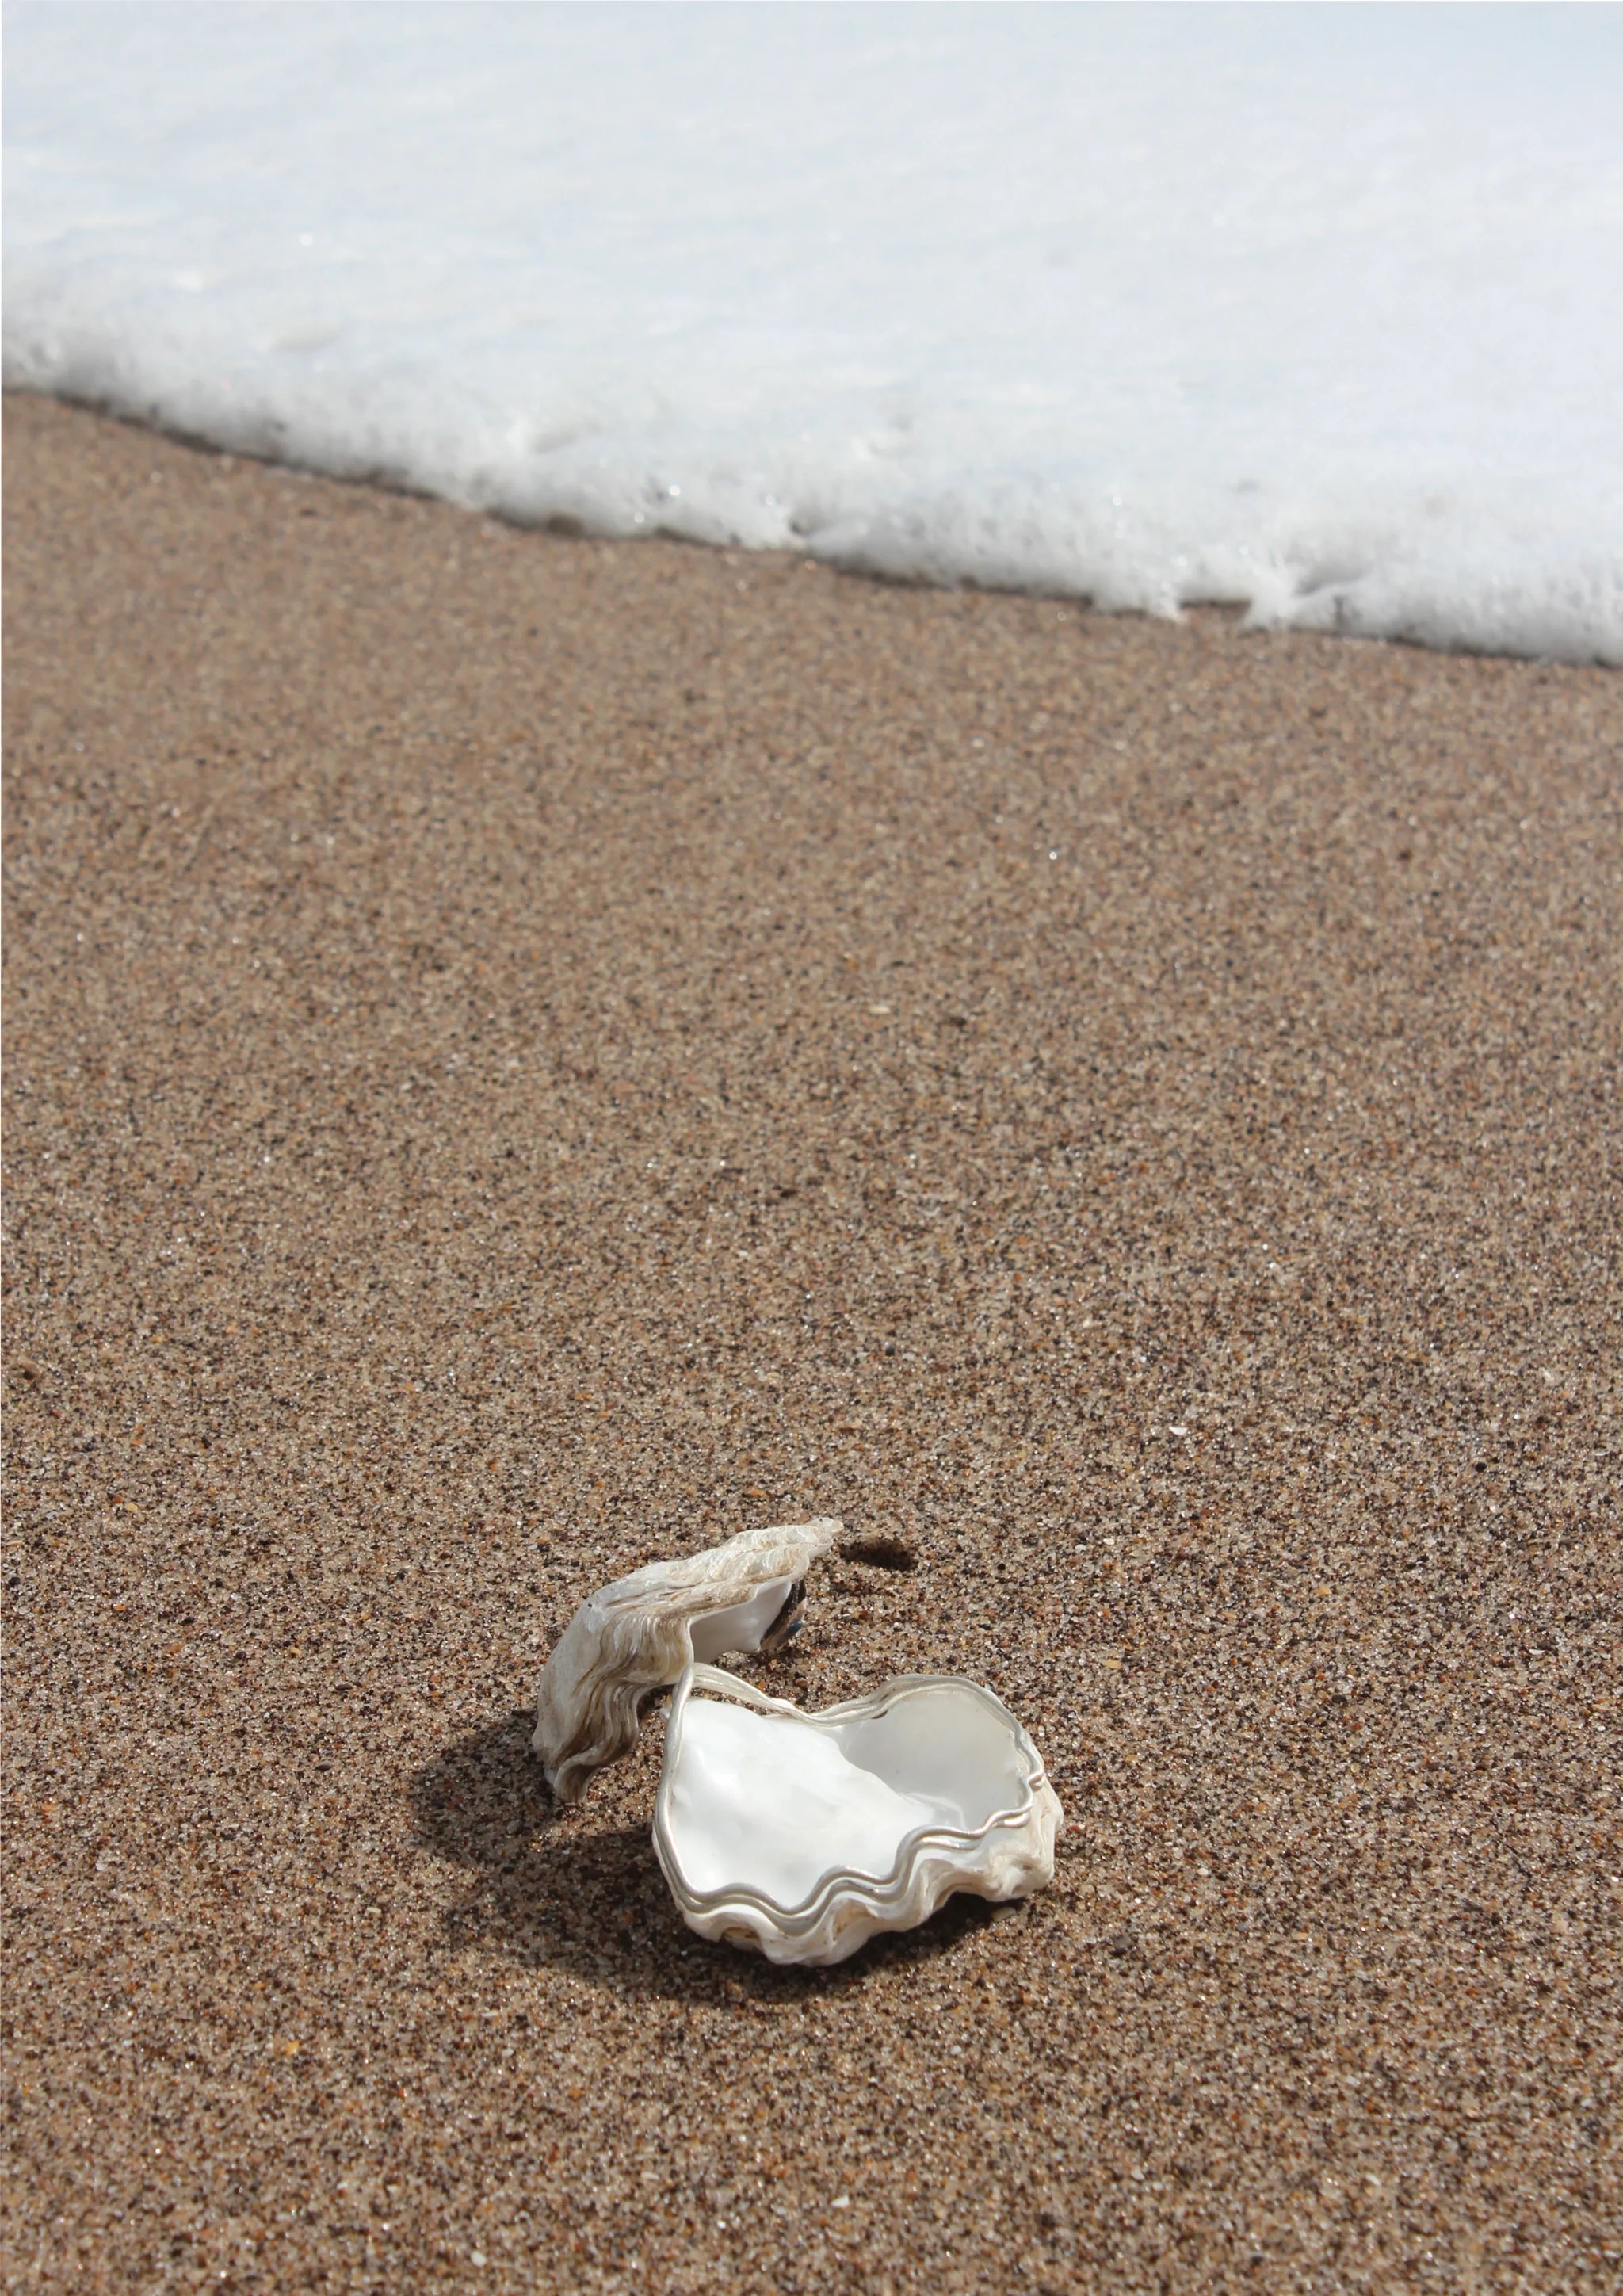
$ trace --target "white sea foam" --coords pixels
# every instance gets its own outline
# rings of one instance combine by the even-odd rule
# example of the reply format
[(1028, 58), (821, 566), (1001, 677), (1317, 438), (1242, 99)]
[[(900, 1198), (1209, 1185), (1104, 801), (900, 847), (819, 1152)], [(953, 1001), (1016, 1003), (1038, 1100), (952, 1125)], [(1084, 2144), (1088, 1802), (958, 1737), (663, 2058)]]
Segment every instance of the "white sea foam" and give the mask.
[(348, 475), (379, 475), (522, 520), (783, 547), (897, 576), (1048, 589), (1162, 613), (1197, 598), (1243, 602), (1256, 621), (1623, 664), (1623, 13), (1611, 8), (795, 8), (153, 5), (17, 5), (7, 15), (4, 368), (10, 382), (82, 398), (227, 447)]

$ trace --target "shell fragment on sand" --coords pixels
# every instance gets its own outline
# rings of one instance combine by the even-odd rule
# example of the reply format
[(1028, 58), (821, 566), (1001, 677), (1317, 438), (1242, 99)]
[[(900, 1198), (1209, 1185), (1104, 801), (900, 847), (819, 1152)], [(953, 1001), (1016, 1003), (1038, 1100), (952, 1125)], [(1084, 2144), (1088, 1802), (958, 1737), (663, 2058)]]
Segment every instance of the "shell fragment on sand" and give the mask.
[(711, 1662), (724, 1652), (774, 1650), (795, 1629), (807, 1569), (832, 1547), (842, 1525), (823, 1519), (746, 1532), (698, 1556), (649, 1564), (590, 1595), (571, 1619), (541, 1674), (534, 1743), (560, 1800), (577, 1801), (594, 1771), (636, 1744), (642, 1703), (657, 1688), (674, 1687), (654, 1818), (655, 1851), (684, 1921), (703, 1938), (755, 1948), (775, 1962), (825, 1965), (843, 1961), (876, 1932), (915, 1927), (958, 1891), (999, 1901), (1027, 1896), (1051, 1880), (1062, 1809), (1024, 1727), (990, 1691), (959, 1676), (900, 1676), (866, 1696), (812, 1714), (771, 1696)]
[(542, 1757), (549, 1784), (562, 1802), (577, 1801), (596, 1769), (625, 1755), (637, 1743), (641, 1705), (652, 1692), (674, 1685), (693, 1661), (776, 1648), (795, 1630), (806, 1573), (813, 1562), (829, 1552), (843, 1526), (823, 1517), (806, 1523), (750, 1529), (693, 1557), (650, 1563), (594, 1593), (579, 1607), (550, 1655), (537, 1686), (534, 1751)]
[(1051, 1880), (1062, 1811), (1037, 1751), (1018, 1719), (989, 1691), (960, 1677), (898, 1677), (864, 1698), (808, 1714), (715, 1667), (699, 1662), (684, 1672), (671, 1702), (654, 1825), (655, 1850), (685, 1922), (701, 1936), (755, 1948), (775, 1962), (826, 1965), (845, 1959), (877, 1931), (912, 1928), (960, 1890), (998, 1900), (1027, 1896)]

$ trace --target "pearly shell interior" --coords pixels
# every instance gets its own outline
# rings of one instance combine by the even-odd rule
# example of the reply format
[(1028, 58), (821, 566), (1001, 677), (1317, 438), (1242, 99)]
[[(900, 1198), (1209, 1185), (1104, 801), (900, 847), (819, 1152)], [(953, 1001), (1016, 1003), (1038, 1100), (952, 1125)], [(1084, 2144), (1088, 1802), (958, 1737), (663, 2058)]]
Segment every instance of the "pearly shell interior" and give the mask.
[(795, 1583), (786, 1577), (771, 1579), (746, 1600), (693, 1620), (689, 1630), (694, 1660), (709, 1662), (729, 1652), (750, 1654), (764, 1649), (773, 1637), (773, 1629), (789, 1604)]
[(825, 1963), (843, 1958), (879, 1929), (914, 1926), (957, 1889), (996, 1898), (1021, 1895), (1051, 1878), (1059, 1808), (1034, 1747), (1017, 1720), (989, 1691), (958, 1677), (902, 1677), (865, 1699), (808, 1715), (715, 1668), (699, 1664), (685, 1672), (673, 1696), (655, 1823), (655, 1848), (685, 1920), (701, 1934), (755, 1947), (775, 1960)]

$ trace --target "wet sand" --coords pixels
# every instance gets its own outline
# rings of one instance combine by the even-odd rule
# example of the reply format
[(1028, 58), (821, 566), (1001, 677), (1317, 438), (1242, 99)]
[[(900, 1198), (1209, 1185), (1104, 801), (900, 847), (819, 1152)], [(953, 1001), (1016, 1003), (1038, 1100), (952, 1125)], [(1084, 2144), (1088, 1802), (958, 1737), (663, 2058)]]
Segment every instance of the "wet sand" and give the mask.
[[(1619, 2275), (1619, 1440), (1623, 681), (1603, 673), (1096, 616), (1053, 602), (881, 587), (788, 560), (525, 535), (436, 505), (228, 462), (58, 406), (7, 406), (7, 1102), (9, 2289), (802, 2292), (1615, 2289)], [(550, 1641), (589, 1588), (641, 1561), (819, 1511), (906, 1549), (911, 1570), (842, 1560), (814, 1583), (805, 1634), (758, 1678), (817, 1704), (912, 1669), (969, 1671), (1011, 1702), (1046, 1754), (1068, 1816), (1053, 1888), (1018, 1910), (966, 1904), (829, 1973), (782, 1972), (682, 1930), (647, 1836), (660, 1735), (559, 1816), (526, 1750), (525, 1704)]]

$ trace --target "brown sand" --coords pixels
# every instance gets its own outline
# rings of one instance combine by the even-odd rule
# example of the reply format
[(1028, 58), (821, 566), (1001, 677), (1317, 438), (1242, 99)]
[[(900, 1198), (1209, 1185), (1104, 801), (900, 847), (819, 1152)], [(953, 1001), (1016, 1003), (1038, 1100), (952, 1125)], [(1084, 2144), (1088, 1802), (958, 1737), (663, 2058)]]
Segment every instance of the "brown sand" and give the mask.
[[(1622, 682), (1604, 674), (1094, 617), (1050, 602), (878, 588), (786, 561), (532, 537), (431, 505), (206, 457), (79, 413), (23, 400), (9, 409), (10, 1041), (11, 2289), (832, 2291), (1615, 2290), (1623, 2267), (1619, 2149), (1618, 1446)], [(823, 1508), (916, 1553), (911, 1575), (844, 1562), (816, 1587), (807, 1635), (763, 1679), (819, 1703), (910, 1668), (967, 1669), (1009, 1698), (1047, 1753), (1070, 1817), (1053, 1889), (1018, 1911), (963, 1905), (833, 1973), (780, 1973), (680, 1928), (647, 1836), (660, 1733), (560, 1820), (526, 1751), (523, 1706), (548, 1643), (586, 1590), (641, 1560)]]

